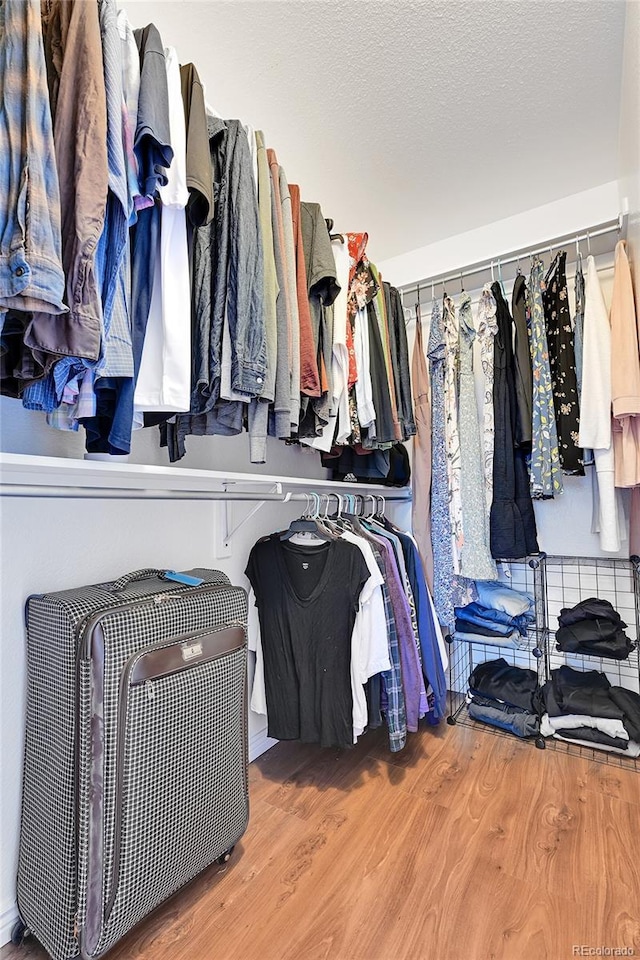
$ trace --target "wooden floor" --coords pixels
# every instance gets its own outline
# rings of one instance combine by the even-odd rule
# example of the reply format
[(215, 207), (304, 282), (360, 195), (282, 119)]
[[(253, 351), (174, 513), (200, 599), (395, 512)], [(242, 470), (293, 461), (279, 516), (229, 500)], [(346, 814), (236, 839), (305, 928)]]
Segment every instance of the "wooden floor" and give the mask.
[[(463, 727), (424, 728), (399, 755), (388, 753), (383, 730), (366, 736), (352, 751), (334, 751), (283, 742), (250, 766), (251, 823), (228, 866), (211, 868), (138, 928), (109, 955), (110, 960), (495, 960), (570, 960), (576, 947), (633, 948), (640, 957), (640, 776), (629, 770), (617, 769)], [(1, 960), (47, 957), (30, 939), (21, 950), (9, 946), (0, 951)]]

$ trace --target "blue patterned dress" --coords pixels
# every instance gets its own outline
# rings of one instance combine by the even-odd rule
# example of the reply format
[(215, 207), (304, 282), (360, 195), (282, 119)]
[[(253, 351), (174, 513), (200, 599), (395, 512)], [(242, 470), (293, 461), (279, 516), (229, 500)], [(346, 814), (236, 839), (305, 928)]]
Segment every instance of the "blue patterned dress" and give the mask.
[(476, 336), (471, 309), (471, 297), (465, 293), (461, 299), (458, 312), (459, 328), (459, 398), (458, 405), (461, 470), (461, 490), (463, 521), (463, 542), (461, 554), (461, 576), (470, 579), (488, 580), (497, 578), (496, 566), (491, 556), (489, 545), (489, 526), (486, 508), (483, 462), (473, 367), (473, 344)]
[(438, 301), (434, 301), (427, 350), (430, 372), (431, 394), (432, 460), (431, 509), (431, 534), (434, 562), (433, 601), (440, 623), (453, 631), (455, 619), (453, 604), (452, 586), (454, 574), (449, 506), (449, 494), (445, 434), (445, 344), (443, 322)]

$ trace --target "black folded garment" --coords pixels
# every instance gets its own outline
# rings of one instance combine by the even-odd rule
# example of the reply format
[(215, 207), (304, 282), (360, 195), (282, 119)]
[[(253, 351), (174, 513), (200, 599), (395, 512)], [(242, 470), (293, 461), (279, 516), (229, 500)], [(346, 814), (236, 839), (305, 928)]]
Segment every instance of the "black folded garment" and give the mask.
[[(505, 634), (504, 632), (492, 630), (489, 626), (485, 627), (474, 623), (456, 618), (455, 623), (455, 631), (460, 633), (478, 635), (479, 639), (483, 636), (495, 639), (508, 639), (511, 634)], [(518, 628), (515, 625), (511, 633), (518, 632)]]
[(592, 619), (608, 620), (620, 628), (625, 628), (627, 625), (609, 601), (598, 598), (588, 598), (569, 608), (562, 608), (558, 620), (560, 626), (569, 626), (581, 620)]
[(617, 686), (611, 686), (609, 692), (610, 698), (623, 713), (622, 722), (631, 739), (640, 743), (640, 695), (634, 691)]
[(542, 689), (542, 697), (547, 713), (554, 717), (573, 714), (622, 720), (623, 712), (609, 696), (610, 683), (605, 675), (597, 671), (578, 671), (564, 664), (560, 668), (551, 671), (551, 678)]
[(555, 731), (556, 735), (564, 738), (584, 741), (616, 748), (622, 750), (628, 750), (628, 741), (619, 737), (613, 737), (591, 727), (580, 727), (569, 729), (559, 729)]
[(635, 649), (635, 645), (627, 636), (622, 629), (609, 620), (603, 619), (585, 619), (560, 628), (556, 633), (557, 649), (561, 651), (608, 658), (619, 660), (627, 659), (630, 652)]
[(474, 669), (469, 678), (469, 686), (472, 692), (476, 693), (520, 707), (532, 713), (537, 714), (538, 710), (536, 693), (538, 685), (537, 674), (532, 670), (509, 665), (503, 657), (480, 664)]

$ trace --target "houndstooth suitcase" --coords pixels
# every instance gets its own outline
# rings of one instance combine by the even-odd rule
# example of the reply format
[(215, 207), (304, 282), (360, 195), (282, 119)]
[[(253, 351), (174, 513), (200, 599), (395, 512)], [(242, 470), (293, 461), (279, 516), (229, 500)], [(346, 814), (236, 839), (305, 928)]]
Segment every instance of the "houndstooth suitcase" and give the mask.
[(196, 569), (186, 575), (156, 570), (135, 571), (114, 582), (32, 597), (27, 602), (28, 689), (23, 799), (18, 878), (19, 928), (31, 930), (56, 960), (100, 957), (144, 917), (207, 866), (226, 855), (243, 834), (248, 822), (246, 663), (246, 594), (219, 571)]

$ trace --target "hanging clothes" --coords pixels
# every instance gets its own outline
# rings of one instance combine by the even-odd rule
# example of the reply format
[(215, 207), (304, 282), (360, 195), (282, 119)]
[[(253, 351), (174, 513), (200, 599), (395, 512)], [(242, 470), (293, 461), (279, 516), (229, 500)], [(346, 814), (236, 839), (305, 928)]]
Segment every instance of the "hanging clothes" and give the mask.
[(592, 474), (593, 503), (592, 532), (600, 534), (600, 549), (609, 552), (618, 552), (621, 546), (619, 508), (615, 484), (615, 466), (611, 424), (611, 331), (594, 258), (590, 255), (587, 260), (586, 297), (584, 320), (584, 347), (582, 373), (583, 393), (579, 440), (580, 446), (594, 450), (595, 469)]
[(433, 591), (434, 563), (431, 535), (431, 486), (432, 464), (431, 409), (429, 394), (429, 375), (424, 350), (420, 304), (416, 304), (416, 335), (412, 354), (411, 375), (416, 432), (413, 442), (412, 475), (412, 530), (418, 546), (430, 590)]
[(528, 333), (526, 310), (526, 284), (524, 276), (518, 271), (514, 284), (512, 295), (512, 312), (515, 328), (514, 352), (515, 356), (515, 380), (517, 413), (515, 435), (516, 446), (530, 450), (532, 437), (532, 395), (533, 391), (532, 376), (532, 365)]
[(560, 464), (565, 473), (584, 476), (583, 450), (578, 445), (578, 438), (580, 417), (575, 363), (574, 342), (569, 309), (566, 275), (566, 251), (560, 251), (554, 259), (547, 273), (543, 290), (543, 300), (555, 416)]
[(404, 311), (400, 292), (385, 281), (383, 286), (388, 293), (389, 300), (387, 313), (398, 410), (401, 432), (401, 439), (405, 440), (416, 434), (416, 427), (412, 405), (411, 382), (410, 378), (408, 348)]
[(460, 574), (460, 556), (463, 540), (463, 516), (460, 486), (461, 464), (458, 424), (458, 386), (459, 334), (458, 321), (453, 301), (445, 294), (443, 302), (443, 323), (445, 350), (445, 379), (444, 388), (446, 461), (447, 467), (450, 532), (452, 547), (453, 570), (455, 574)]
[(610, 313), (613, 422), (613, 439), (615, 459), (615, 481), (617, 487), (633, 487), (640, 484), (640, 363), (639, 340), (632, 280), (625, 240), (616, 244), (614, 282)]
[(574, 341), (576, 376), (580, 409), (582, 415), (582, 387), (584, 322), (585, 308), (585, 281), (583, 273), (582, 255), (578, 252), (574, 282), (575, 298)]
[(268, 726), (268, 735), (277, 739), (298, 739), (304, 742), (318, 742), (323, 746), (349, 747), (353, 742), (353, 703), (350, 678), (351, 640), (360, 594), (370, 575), (360, 550), (352, 544), (341, 540), (310, 546), (282, 541), (277, 535), (257, 542), (251, 552), (246, 570), (258, 607), (264, 664)]
[(491, 291), (496, 302), (498, 331), (495, 338), (494, 371), (494, 410), (495, 428), (493, 500), (490, 517), (490, 544), (492, 556), (497, 559), (516, 559), (538, 552), (536, 527), (523, 451), (515, 451), (515, 418), (516, 414), (512, 328), (512, 319), (499, 282), (494, 282)]
[(549, 499), (563, 492), (563, 484), (558, 449), (558, 442), (554, 408), (542, 293), (544, 266), (537, 257), (533, 260), (527, 293), (528, 298), (529, 336), (532, 364), (533, 386), (532, 409), (532, 447), (530, 461), (530, 477), (531, 495), (538, 499)]
[(496, 305), (488, 283), (483, 289), (478, 305), (477, 316), (477, 331), (476, 335), (479, 346), (482, 376), (482, 431), (483, 465), (487, 525), (493, 498), (493, 467), (495, 427), (493, 401), (494, 365), (494, 339), (497, 332)]
[(432, 478), (431, 505), (431, 538), (434, 562), (434, 576), (433, 595), (434, 605), (441, 625), (452, 631), (454, 624), (453, 587), (454, 569), (449, 506), (449, 494), (445, 423), (446, 417), (445, 394), (445, 361), (446, 349), (442, 317), (438, 301), (434, 298), (428, 344), (431, 391)]
[(489, 549), (489, 527), (485, 505), (485, 493), (483, 479), (483, 467), (473, 367), (473, 345), (475, 338), (471, 306), (471, 297), (464, 293), (459, 304), (459, 356), (460, 360), (459, 393), (459, 428), (461, 468), (460, 473), (460, 490), (462, 502), (464, 536), (460, 560), (460, 572), (463, 577), (474, 580), (491, 580), (497, 578), (497, 571)]

